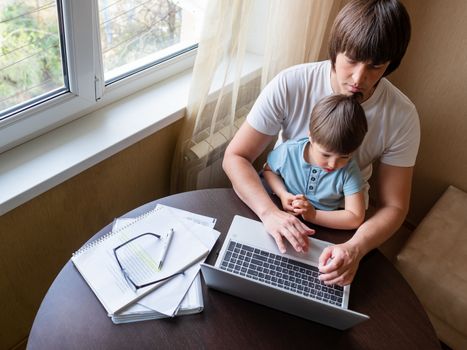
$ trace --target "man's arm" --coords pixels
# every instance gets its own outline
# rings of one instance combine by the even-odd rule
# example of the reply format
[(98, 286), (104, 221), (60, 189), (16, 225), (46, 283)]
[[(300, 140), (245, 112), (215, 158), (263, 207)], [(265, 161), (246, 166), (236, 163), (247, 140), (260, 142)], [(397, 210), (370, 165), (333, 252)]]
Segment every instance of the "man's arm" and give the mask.
[(264, 224), (267, 231), (273, 236), (280, 251), (285, 252), (285, 245), (283, 241), (283, 236), (290, 242), (296, 251), (306, 251), (308, 248), (308, 239), (305, 237), (315, 232), (310, 229), (296, 217), (277, 208), (265, 190), (257, 173), (252, 164), (255, 159), (262, 153), (273, 139), (273, 136), (260, 133), (248, 124), (248, 122), (244, 122), (230, 143), (225, 152), (223, 163), (223, 168), (231, 181), (234, 189), (238, 195), (258, 216)]
[(397, 167), (384, 164), (380, 164), (377, 181), (377, 189), (379, 205), (375, 214), (360, 226), (352, 238), (345, 243), (329, 247), (324, 250), (320, 257), (320, 270), (323, 274), (319, 277), (327, 284), (334, 284), (345, 285), (351, 283), (357, 270), (360, 259), (371, 250), (377, 247), (389, 238), (402, 224), (407, 214), (409, 206), (413, 171), (413, 167)]

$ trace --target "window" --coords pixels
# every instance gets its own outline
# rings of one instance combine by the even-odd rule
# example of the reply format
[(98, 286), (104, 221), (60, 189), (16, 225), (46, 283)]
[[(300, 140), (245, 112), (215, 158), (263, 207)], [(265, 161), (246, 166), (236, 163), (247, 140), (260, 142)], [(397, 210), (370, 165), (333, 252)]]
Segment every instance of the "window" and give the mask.
[(30, 138), (92, 111), (123, 96), (128, 95), (157, 81), (192, 66), (206, 0), (1, 0), (0, 5), (0, 152), (12, 147)]
[(22, 1), (10, 1), (0, 4), (0, 34), (1, 41), (0, 64), (0, 118), (4, 118), (14, 111), (61, 92), (67, 91), (68, 82), (65, 75), (64, 62), (62, 62), (62, 49), (59, 26), (60, 28), (57, 5), (54, 1), (47, 0), (42, 2)]
[(171, 57), (182, 51), (193, 48), (198, 39), (197, 32), (197, 16), (201, 11), (193, 6), (185, 6), (191, 2), (180, 3), (169, 0), (143, 0), (123, 1), (99, 0), (100, 30), (105, 81), (110, 83), (137, 71)]

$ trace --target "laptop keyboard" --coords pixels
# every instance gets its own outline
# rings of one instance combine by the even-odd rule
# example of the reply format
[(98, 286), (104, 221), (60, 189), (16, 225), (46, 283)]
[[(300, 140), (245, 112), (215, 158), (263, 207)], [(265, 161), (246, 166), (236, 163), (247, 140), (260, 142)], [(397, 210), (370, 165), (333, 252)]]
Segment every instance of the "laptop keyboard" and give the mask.
[(343, 288), (337, 285), (331, 286), (327, 286), (318, 279), (318, 268), (283, 256), (267, 252), (238, 242), (230, 241), (228, 248), (220, 266), (221, 269), (262, 282), (281, 289), (299, 294), (303, 296), (319, 300), (333, 305), (342, 306)]

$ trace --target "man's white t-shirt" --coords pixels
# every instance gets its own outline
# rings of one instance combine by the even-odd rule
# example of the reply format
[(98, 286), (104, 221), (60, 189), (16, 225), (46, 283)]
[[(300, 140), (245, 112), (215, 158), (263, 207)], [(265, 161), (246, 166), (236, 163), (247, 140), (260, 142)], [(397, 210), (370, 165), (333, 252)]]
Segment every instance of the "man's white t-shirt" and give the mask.
[[(248, 123), (259, 132), (269, 135), (277, 135), (281, 131), (278, 143), (290, 139), (296, 139), (308, 136), (309, 128), (309, 121), (313, 107), (322, 98), (334, 93), (331, 86), (331, 61), (322, 61), (294, 66), (279, 73), (263, 90), (253, 106), (247, 118)], [(363, 179), (366, 183), (372, 174), (372, 163), (378, 159), (385, 164), (403, 167), (410, 167), (415, 165), (420, 139), (420, 128), (418, 114), (414, 105), (404, 94), (387, 80), (383, 77), (378, 84), (372, 96), (362, 104), (368, 123), (368, 131), (362, 144), (354, 155), (361, 170)]]

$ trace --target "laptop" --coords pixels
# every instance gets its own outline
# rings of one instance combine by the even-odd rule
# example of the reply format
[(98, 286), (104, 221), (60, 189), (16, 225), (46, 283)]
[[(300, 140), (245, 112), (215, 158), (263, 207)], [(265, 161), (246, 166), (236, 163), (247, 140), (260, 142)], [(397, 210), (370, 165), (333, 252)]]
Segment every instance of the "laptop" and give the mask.
[(338, 329), (344, 330), (369, 319), (369, 316), (348, 309), (350, 285), (344, 287), (336, 286), (327, 286), (318, 280), (318, 261), (321, 251), (332, 243), (310, 238), (310, 248), (308, 253), (298, 253), (289, 247), (288, 251), (284, 254), (280, 253), (273, 238), (265, 230), (261, 222), (236, 215), (234, 218), (214, 266), (203, 263), (201, 268), (204, 279), (208, 287), (251, 301), (316, 322)]

